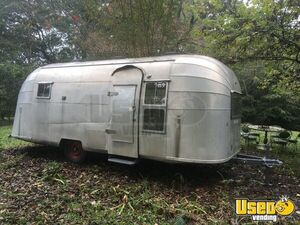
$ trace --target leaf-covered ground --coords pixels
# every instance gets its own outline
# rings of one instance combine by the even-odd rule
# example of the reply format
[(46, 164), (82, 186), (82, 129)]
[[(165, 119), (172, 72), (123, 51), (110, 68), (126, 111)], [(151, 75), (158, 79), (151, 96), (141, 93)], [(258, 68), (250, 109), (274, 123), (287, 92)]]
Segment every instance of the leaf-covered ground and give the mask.
[[(108, 163), (105, 156), (98, 154), (90, 154), (88, 160), (82, 165), (76, 165), (65, 161), (62, 152), (56, 148), (37, 146), (22, 146), (14, 148), (9, 147), (0, 149), (0, 224), (154, 224), (234, 224), (252, 222), (249, 218), (234, 216), (234, 199), (238, 197), (245, 197), (251, 199), (277, 199), (282, 195), (287, 195), (295, 201), (296, 205), (300, 206), (300, 184), (292, 166), (288, 163), (272, 171), (272, 186), (264, 186), (264, 168), (260, 167), (238, 164), (227, 164), (216, 166), (173, 165), (151, 161), (142, 161), (138, 166), (130, 167)], [(300, 221), (299, 208), (293, 217), (281, 219), (279, 224), (295, 224)], [(289, 153), (291, 158), (300, 157), (294, 153)]]

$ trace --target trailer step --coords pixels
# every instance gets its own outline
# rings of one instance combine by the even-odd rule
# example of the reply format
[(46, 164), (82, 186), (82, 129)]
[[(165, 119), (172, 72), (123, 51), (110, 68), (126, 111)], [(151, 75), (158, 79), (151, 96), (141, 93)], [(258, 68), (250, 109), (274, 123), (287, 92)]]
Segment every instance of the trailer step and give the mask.
[(121, 158), (113, 157), (109, 157), (108, 160), (110, 162), (122, 164), (127, 165), (133, 165), (137, 164), (138, 160), (139, 159), (133, 158)]

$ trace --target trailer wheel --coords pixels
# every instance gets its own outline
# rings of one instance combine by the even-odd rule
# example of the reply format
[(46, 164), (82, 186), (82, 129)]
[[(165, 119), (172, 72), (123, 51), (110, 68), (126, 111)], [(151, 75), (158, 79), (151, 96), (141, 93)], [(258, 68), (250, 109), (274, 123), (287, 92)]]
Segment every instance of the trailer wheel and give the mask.
[(72, 162), (76, 163), (80, 163), (83, 162), (86, 156), (86, 152), (83, 150), (81, 142), (77, 141), (68, 141), (68, 142), (64, 144), (64, 153), (67, 159)]

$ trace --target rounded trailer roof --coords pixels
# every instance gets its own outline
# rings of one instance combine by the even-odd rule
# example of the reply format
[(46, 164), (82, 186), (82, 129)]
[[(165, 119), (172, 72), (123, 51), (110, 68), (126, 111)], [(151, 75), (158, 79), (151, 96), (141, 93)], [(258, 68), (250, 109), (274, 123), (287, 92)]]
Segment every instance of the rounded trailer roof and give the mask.
[[(226, 86), (227, 86), (227, 88), (235, 92), (241, 93), (241, 88), (238, 80), (234, 72), (228, 67), (223, 63), (218, 60), (211, 57), (198, 55), (181, 55), (175, 60), (174, 64), (181, 64), (194, 65), (198, 67), (190, 70), (189, 74), (186, 74), (187, 78), (189, 76), (209, 79), (210, 80), (221, 83)], [(203, 69), (199, 70), (198, 68), (201, 67)]]
[(236, 76), (233, 71), (229, 68), (223, 63), (211, 57), (200, 55), (195, 55), (183, 54), (179, 55), (175, 54), (174, 55), (170, 55), (150, 57), (135, 58), (113, 59), (95, 61), (77, 62), (61, 63), (51, 64), (41, 67), (40, 69), (62, 68), (75, 67), (102, 66), (100, 65), (119, 65), (121, 66), (125, 64), (131, 64), (131, 65), (143, 63), (164, 62), (172, 62), (176, 64), (187, 64), (200, 66), (215, 72), (219, 74), (225, 78), (228, 82), (229, 88), (237, 92), (241, 92), (240, 86)]

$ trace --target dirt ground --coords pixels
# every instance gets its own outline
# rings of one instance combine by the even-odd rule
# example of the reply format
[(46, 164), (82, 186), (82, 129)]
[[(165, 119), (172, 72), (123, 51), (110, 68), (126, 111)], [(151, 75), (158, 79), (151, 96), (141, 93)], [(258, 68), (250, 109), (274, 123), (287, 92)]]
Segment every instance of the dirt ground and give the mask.
[[(237, 217), (234, 212), (234, 200), (239, 197), (253, 199), (271, 199), (278, 200), (280, 196), (286, 195), (292, 199), (299, 208), (300, 205), (300, 184), (299, 179), (288, 164), (272, 169), (271, 174), (271, 185), (264, 185), (264, 167), (260, 166), (229, 163), (217, 166), (182, 165), (162, 163), (151, 161), (141, 161), (137, 166), (131, 167), (108, 163), (105, 156), (98, 154), (90, 154), (85, 164), (79, 165), (66, 162), (60, 149), (46, 147), (34, 146), (0, 151), (0, 224), (158, 224), (252, 224), (250, 217)], [(292, 217), (281, 217), (278, 224), (300, 224), (299, 211), (298, 207)]]

